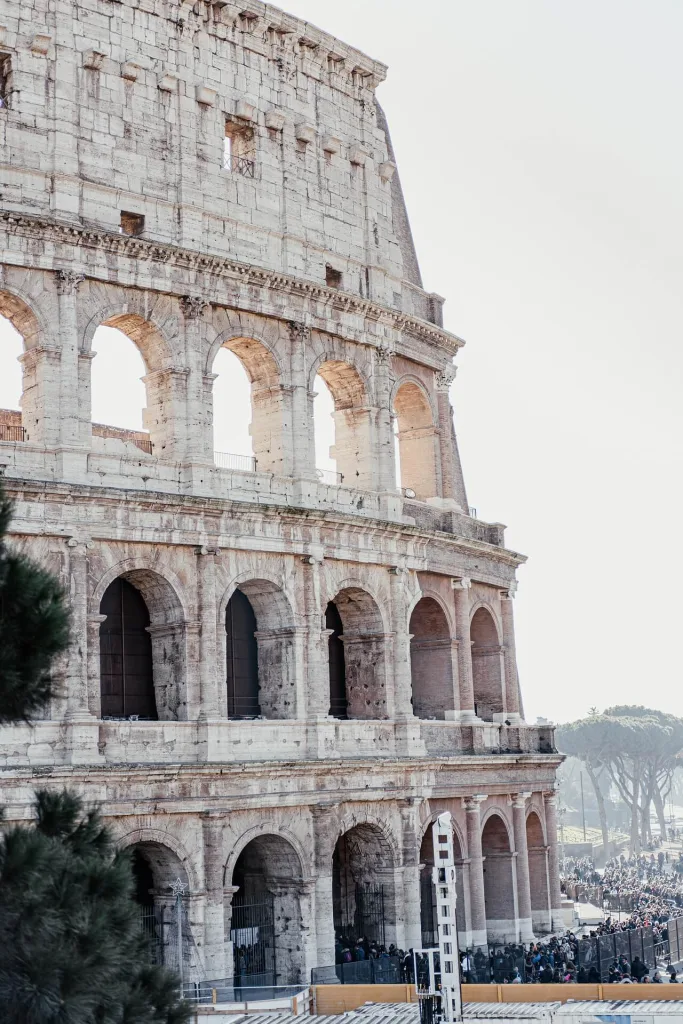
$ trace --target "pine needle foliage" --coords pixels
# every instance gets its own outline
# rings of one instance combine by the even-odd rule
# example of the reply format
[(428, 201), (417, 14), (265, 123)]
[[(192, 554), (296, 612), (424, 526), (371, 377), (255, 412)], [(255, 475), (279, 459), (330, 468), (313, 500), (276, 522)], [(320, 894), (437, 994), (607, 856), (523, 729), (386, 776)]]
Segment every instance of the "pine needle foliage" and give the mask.
[(96, 811), (85, 811), (79, 798), (72, 793), (40, 791), (36, 796), (36, 827), (17, 826), (6, 830), (0, 841), (0, 1020), (5, 1024), (186, 1024), (190, 1017), (190, 1006), (179, 999), (177, 979), (167, 970), (151, 963), (139, 922), (139, 909), (133, 898), (134, 880), (129, 855), (116, 851), (112, 838)]
[(64, 594), (56, 578), (23, 554), (11, 550), (5, 542), (12, 515), (12, 504), (0, 485), (0, 724), (27, 720), (42, 710), (53, 695), (54, 686), (50, 671), (53, 660), (68, 648), (70, 615)]

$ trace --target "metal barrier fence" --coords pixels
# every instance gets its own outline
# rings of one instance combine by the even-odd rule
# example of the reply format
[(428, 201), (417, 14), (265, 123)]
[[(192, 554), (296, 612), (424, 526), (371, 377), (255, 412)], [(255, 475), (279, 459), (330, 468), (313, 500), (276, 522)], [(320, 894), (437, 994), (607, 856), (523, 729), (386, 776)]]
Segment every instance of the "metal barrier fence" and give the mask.
[(214, 451), (214, 463), (217, 468), (251, 473), (256, 472), (257, 462), (256, 457), (243, 455)]
[[(406, 981), (400, 959), (396, 957), (383, 957), (381, 958), (336, 964), (333, 969), (340, 983), (345, 984), (398, 984)], [(331, 967), (325, 968), (313, 968), (311, 974), (311, 984), (323, 984), (329, 979)]]
[(25, 438), (25, 429), (19, 425), (0, 423), (0, 441), (15, 442), (23, 442)]
[(191, 1002), (204, 1004), (229, 1003), (240, 1003), (273, 999), (288, 998), (295, 996), (305, 988), (302, 984), (294, 985), (266, 986), (258, 983), (258, 975), (249, 978), (245, 977), (241, 985), (235, 984), (234, 979), (222, 979), (187, 983), (182, 986), (182, 996)]

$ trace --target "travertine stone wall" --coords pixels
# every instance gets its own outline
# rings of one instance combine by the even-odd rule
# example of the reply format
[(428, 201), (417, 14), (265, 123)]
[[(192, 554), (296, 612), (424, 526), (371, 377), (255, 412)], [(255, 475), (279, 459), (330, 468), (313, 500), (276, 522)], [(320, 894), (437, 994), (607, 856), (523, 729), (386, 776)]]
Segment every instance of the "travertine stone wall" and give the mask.
[[(243, 896), (264, 893), (273, 901), (277, 980), (304, 980), (334, 963), (340, 892), (352, 907), (355, 884), (384, 888), (384, 941), (406, 947), (421, 942), (421, 872), (429, 869), (428, 824), (445, 807), (454, 815), (459, 862), (461, 944), (525, 937), (560, 926), (553, 728), (524, 722), (516, 663), (512, 601), (520, 555), (504, 547), (504, 526), (478, 521), (468, 509), (449, 396), (460, 339), (443, 329), (442, 300), (423, 289), (386, 125), (374, 95), (386, 68), (329, 35), (256, 0), (225, 4), (95, 0), (6, 0), (0, 20), (0, 51), (12, 66), (0, 115), (0, 311), (24, 338), (22, 411), (0, 411), (0, 471), (15, 502), (12, 541), (60, 577), (73, 607), (74, 644), (55, 669), (59, 691), (42, 721), (0, 730), (0, 775), (8, 821), (26, 819), (36, 785), (70, 786), (101, 805), (120, 845), (135, 847), (152, 872), (163, 954), (174, 962), (172, 882), (183, 882), (183, 962), (191, 978), (230, 977)], [(135, 588), (147, 607), (157, 721), (101, 717), (102, 597), (119, 578)], [(126, 332), (145, 362), (145, 432), (92, 423), (90, 392), (95, 332), (102, 323)], [(250, 380), (255, 464), (229, 469), (213, 451), (213, 365), (223, 345), (240, 359)], [(260, 718), (228, 719), (226, 615), (237, 590), (249, 601), (256, 621)], [(315, 374), (327, 381), (335, 404), (337, 483), (319, 479), (315, 465), (313, 406)], [(333, 601), (341, 619), (349, 719), (331, 717), (326, 608)], [(395, 487), (394, 422), (398, 425), (403, 491)], [(226, 124), (234, 145), (231, 165), (224, 166)]]

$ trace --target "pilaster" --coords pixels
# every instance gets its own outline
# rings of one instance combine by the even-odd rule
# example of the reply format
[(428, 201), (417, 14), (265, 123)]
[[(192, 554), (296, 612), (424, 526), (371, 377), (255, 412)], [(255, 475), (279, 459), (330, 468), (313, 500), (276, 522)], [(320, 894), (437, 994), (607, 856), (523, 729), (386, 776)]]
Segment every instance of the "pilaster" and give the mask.
[(517, 856), (515, 862), (517, 885), (518, 907), (519, 941), (526, 943), (534, 941), (531, 904), (530, 881), (526, 827), (526, 802), (531, 795), (530, 791), (514, 794), (512, 803), (514, 838)]
[(487, 936), (483, 860), (481, 834), (481, 821), (480, 804), (486, 800), (486, 796), (481, 794), (463, 798), (465, 812), (469, 865), (471, 927), (470, 946), (475, 947), (486, 946)]

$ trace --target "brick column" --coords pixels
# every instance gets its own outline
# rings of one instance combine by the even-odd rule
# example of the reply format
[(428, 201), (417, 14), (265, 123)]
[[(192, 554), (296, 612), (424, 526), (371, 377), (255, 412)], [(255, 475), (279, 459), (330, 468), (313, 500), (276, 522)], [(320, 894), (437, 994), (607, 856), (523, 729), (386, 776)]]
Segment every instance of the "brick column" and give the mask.
[(291, 377), (292, 389), (289, 398), (291, 405), (291, 431), (290, 450), (285, 461), (284, 475), (290, 474), (297, 479), (316, 479), (313, 421), (313, 404), (311, 394), (308, 389), (308, 362), (306, 348), (310, 338), (310, 328), (302, 322), (292, 320), (289, 325), (291, 348)]
[(452, 366), (449, 370), (435, 373), (435, 381), (437, 400), (437, 407), (441, 472), (441, 498), (450, 500), (461, 510), (466, 513), (468, 509), (467, 499), (453, 422), (453, 410), (450, 403), (449, 388), (455, 378), (456, 368)]
[(458, 644), (457, 652), (459, 693), (459, 718), (463, 723), (478, 722), (474, 708), (473, 676), (470, 634), (470, 598), (471, 580), (464, 576), (454, 584), (456, 629)]
[(391, 394), (393, 382), (391, 367), (392, 352), (387, 348), (382, 347), (375, 350), (375, 364), (377, 411), (377, 448), (376, 489), (381, 492), (397, 493), (393, 423), (393, 415), (391, 405)]
[(76, 295), (85, 275), (69, 270), (58, 270), (55, 278), (58, 295), (59, 317), (59, 332), (61, 359), (60, 376), (59, 421), (59, 440), (61, 445), (76, 446), (80, 444), (81, 438), (80, 420), (83, 408), (79, 393), (79, 344), (76, 305)]
[(420, 799), (410, 798), (400, 805), (403, 847), (403, 877), (402, 896), (399, 900), (399, 906), (403, 913), (403, 937), (399, 944), (405, 949), (420, 948), (422, 943), (421, 928), (421, 907), (419, 855), (420, 849), (419, 810)]
[(219, 979), (227, 977), (225, 922), (224, 905), (224, 870), (223, 825), (226, 816), (220, 811), (204, 812), (202, 819), (203, 850), (206, 899), (204, 922), (204, 967), (209, 979)]
[(561, 932), (565, 930), (561, 911), (562, 901), (560, 885), (559, 857), (557, 831), (557, 795), (553, 790), (543, 793), (545, 814), (546, 834), (548, 845), (548, 876), (550, 893), (552, 932)]
[[(333, 907), (332, 872), (332, 862), (337, 830), (336, 805), (327, 805), (311, 807), (315, 861), (315, 890), (314, 903), (316, 946), (317, 950), (316, 963), (319, 975), (318, 980), (327, 984), (339, 983), (334, 970), (335, 956), (335, 941)], [(324, 979), (320, 968), (329, 968)]]
[[(199, 718), (203, 720), (220, 718), (220, 708), (217, 681), (217, 636), (216, 575), (215, 557), (218, 552), (216, 548), (200, 547), (197, 551), (197, 575), (199, 602), (200, 632), (199, 641), (199, 657), (200, 695)], [(188, 708), (188, 717), (194, 718), (197, 710)]]
[(520, 720), (521, 700), (516, 660), (513, 609), (514, 590), (512, 586), (508, 591), (501, 592), (501, 612), (503, 636), (504, 667), (506, 712), (508, 720), (515, 721)]
[(470, 905), (471, 921), (471, 945), (474, 947), (487, 945), (487, 937), (483, 861), (481, 835), (481, 827), (480, 804), (486, 799), (486, 795), (474, 795), (463, 799), (465, 809), (467, 838), (469, 861)]
[(184, 434), (185, 451), (178, 453), (188, 461), (213, 464), (211, 434), (210, 410), (206, 406), (205, 398), (206, 380), (204, 373), (201, 331), (201, 319), (208, 302), (200, 296), (188, 294), (179, 300), (185, 323), (185, 344), (186, 358), (189, 369), (186, 386), (186, 401), (184, 430), (182, 424), (175, 423), (179, 433)]
[(528, 856), (526, 826), (526, 801), (531, 795), (530, 791), (514, 794), (512, 806), (515, 849), (517, 855), (515, 860), (518, 902), (519, 941), (525, 943), (534, 941), (531, 904), (529, 863)]

